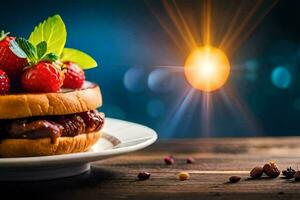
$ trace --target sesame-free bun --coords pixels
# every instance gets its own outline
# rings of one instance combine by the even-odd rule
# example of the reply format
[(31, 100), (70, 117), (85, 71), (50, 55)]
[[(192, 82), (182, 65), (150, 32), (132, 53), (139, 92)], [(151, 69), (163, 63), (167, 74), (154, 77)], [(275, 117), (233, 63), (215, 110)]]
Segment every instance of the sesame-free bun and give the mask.
[(43, 156), (65, 154), (83, 152), (88, 151), (97, 141), (101, 136), (100, 130), (99, 132), (94, 132), (85, 134), (81, 134), (77, 136), (73, 137), (60, 137), (53, 143), (51, 142), (51, 138), (31, 139), (5, 139), (0, 141), (0, 157), (18, 157), (39, 156)]
[(0, 119), (12, 119), (28, 117), (36, 116), (59, 115), (64, 115), (78, 113), (96, 109), (102, 105), (102, 98), (99, 86), (93, 83), (89, 82), (85, 82), (84, 86), (79, 90), (63, 90), (62, 92), (54, 93), (50, 93), (30, 94), (32, 93), (24, 94), (18, 94), (6, 95), (0, 96)]

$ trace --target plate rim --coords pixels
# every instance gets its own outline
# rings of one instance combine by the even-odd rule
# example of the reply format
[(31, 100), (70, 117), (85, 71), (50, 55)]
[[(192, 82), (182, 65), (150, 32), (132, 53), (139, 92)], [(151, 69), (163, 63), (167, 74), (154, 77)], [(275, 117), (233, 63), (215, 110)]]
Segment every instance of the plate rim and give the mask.
[[(55, 164), (55, 163), (63, 160), (64, 164), (71, 163), (86, 163), (95, 161), (106, 158), (120, 155), (139, 150), (151, 145), (158, 139), (157, 133), (153, 129), (143, 125), (136, 123), (118, 119), (112, 118), (107, 117), (106, 120), (114, 121), (129, 124), (140, 127), (147, 130), (152, 136), (152, 137), (140, 143), (130, 146), (122, 147), (114, 149), (110, 149), (98, 152), (97, 151), (93, 152), (94, 151), (88, 152), (83, 152), (68, 154), (56, 155), (44, 156), (12, 158), (0, 158), (0, 168), (3, 167), (38, 166), (49, 164)], [(109, 134), (105, 130), (104, 133)]]

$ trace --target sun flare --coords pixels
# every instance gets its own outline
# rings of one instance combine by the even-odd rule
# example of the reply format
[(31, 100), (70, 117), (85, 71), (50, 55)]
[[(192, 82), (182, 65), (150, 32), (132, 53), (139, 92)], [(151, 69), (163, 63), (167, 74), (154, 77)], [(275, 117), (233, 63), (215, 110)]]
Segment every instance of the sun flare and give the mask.
[(193, 87), (197, 89), (205, 92), (209, 92), (214, 91), (222, 87), (226, 82), (229, 76), (230, 72), (230, 64), (228, 59), (225, 53), (221, 50), (217, 48), (206, 45), (208, 46), (199, 47), (194, 50), (188, 57), (185, 63), (184, 70), (186, 79), (190, 84)]

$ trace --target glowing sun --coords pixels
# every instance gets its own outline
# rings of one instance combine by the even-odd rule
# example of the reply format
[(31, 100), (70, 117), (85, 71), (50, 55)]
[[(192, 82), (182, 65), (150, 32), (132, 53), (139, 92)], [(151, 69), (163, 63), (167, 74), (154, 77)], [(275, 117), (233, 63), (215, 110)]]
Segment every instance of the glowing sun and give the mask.
[(218, 89), (222, 87), (226, 82), (229, 76), (230, 72), (230, 64), (228, 59), (225, 53), (221, 50), (217, 48), (210, 46), (204, 46), (196, 49), (189, 55), (185, 63), (184, 70), (186, 79), (190, 84), (193, 87), (199, 90), (206, 92), (210, 92)]

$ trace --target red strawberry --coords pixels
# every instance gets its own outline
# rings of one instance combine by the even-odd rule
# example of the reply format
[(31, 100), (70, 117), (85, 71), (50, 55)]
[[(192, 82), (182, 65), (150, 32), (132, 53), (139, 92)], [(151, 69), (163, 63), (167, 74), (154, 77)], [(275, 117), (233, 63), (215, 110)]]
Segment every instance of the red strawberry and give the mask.
[(6, 73), (4, 71), (0, 70), (0, 94), (7, 94), (9, 92), (10, 88), (10, 80)]
[(6, 34), (2, 31), (0, 34), (0, 69), (4, 70), (11, 79), (19, 78), (17, 77), (20, 76), (21, 73), (23, 68), (27, 65), (27, 60), (24, 58), (20, 58), (13, 53), (9, 47), (9, 45), (10, 41), (16, 39), (13, 37), (7, 36), (7, 34)]
[(67, 88), (76, 89), (81, 88), (85, 80), (85, 77), (84, 72), (77, 64), (70, 62), (65, 62), (64, 65), (66, 66), (67, 70), (67, 71), (65, 74), (65, 79), (63, 85), (63, 87)]
[(55, 63), (48, 62), (42, 61), (31, 67), (25, 70), (21, 78), (21, 82), (23, 89), (24, 89), (29, 92), (46, 92), (44, 93), (53, 92), (58, 92), (63, 84), (64, 79), (64, 75), (59, 66)]

